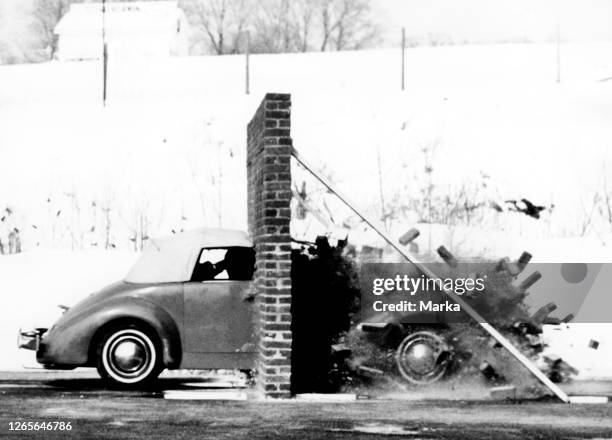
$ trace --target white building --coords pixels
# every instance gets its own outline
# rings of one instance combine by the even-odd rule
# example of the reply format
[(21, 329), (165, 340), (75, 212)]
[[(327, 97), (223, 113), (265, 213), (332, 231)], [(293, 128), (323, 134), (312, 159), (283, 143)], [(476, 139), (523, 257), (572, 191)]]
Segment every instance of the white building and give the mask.
[(62, 60), (75, 60), (98, 59), (102, 57), (102, 31), (104, 22), (109, 58), (120, 56), (156, 56), (185, 55), (188, 49), (187, 20), (184, 13), (178, 6), (177, 1), (138, 1), (134, 2), (107, 2), (105, 14), (101, 3), (85, 3), (71, 4), (70, 9), (57, 24), (54, 31), (58, 39), (57, 59)]

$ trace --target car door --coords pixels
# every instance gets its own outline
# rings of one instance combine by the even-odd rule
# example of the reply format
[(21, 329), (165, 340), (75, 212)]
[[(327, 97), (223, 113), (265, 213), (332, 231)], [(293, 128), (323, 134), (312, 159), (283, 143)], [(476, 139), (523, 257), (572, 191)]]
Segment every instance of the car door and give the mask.
[[(233, 353), (237, 354), (255, 351), (254, 318), (254, 302), (251, 294), (251, 280), (244, 280), (232, 279), (224, 269), (212, 279), (194, 280), (184, 283), (183, 293), (184, 297), (184, 351), (188, 353)], [(210, 262), (218, 262), (227, 251), (227, 247), (226, 248), (203, 249), (195, 265)]]

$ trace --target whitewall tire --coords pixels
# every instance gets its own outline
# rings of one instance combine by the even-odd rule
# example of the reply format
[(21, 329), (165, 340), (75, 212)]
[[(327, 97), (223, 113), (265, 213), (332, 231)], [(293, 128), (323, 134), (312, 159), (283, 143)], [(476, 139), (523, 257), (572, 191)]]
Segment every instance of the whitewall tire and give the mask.
[(103, 379), (112, 385), (121, 386), (134, 386), (147, 383), (156, 378), (163, 368), (159, 350), (156, 344), (156, 338), (148, 332), (133, 325), (112, 329), (103, 336), (98, 347), (97, 354), (98, 371)]

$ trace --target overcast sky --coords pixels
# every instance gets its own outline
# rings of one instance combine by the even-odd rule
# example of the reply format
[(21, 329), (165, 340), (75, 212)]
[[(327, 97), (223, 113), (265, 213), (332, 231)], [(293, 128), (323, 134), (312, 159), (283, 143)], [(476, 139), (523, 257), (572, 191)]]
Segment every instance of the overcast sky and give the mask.
[[(557, 16), (560, 22), (562, 38), (566, 40), (579, 41), (612, 41), (612, 0), (372, 0), (377, 17), (382, 26), (386, 45), (393, 44), (399, 40), (401, 26), (406, 26), (408, 36), (423, 39), (430, 35), (444, 36), (454, 42), (521, 41), (540, 41), (550, 39), (555, 33)], [(23, 10), (31, 0), (0, 0), (0, 25), (0, 36), (8, 34), (17, 35), (23, 28)]]
[(492, 41), (519, 40), (538, 41), (548, 39), (555, 35), (557, 18), (559, 16), (562, 38), (575, 41), (612, 40), (612, 0), (374, 0), (386, 28), (386, 37), (388, 41), (398, 40), (401, 26), (405, 26), (408, 35), (446, 34), (455, 41)]

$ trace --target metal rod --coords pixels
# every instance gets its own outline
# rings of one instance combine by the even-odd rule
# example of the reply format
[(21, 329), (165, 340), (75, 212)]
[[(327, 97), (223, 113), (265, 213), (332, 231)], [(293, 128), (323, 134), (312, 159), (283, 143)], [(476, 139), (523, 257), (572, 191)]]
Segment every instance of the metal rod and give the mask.
[[(489, 323), (475, 310), (458, 295), (445, 287), (442, 291), (454, 301), (488, 333), (505, 348), (520, 362), (539, 380), (560, 399), (567, 404), (569, 399), (566, 393), (555, 384), (530, 360), (519, 351), (514, 345)], [(329, 190), (333, 193), (350, 209), (358, 216), (392, 247), (410, 263), (426, 276), (433, 280), (439, 280), (438, 276), (415, 257), (407, 252), (389, 236), (377, 226), (375, 221), (369, 219), (367, 215), (358, 210), (351, 201), (318, 173), (315, 170), (299, 153), (293, 146), (292, 149), (292, 154), (295, 159), (320, 182)]]

